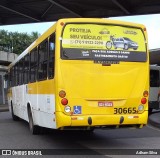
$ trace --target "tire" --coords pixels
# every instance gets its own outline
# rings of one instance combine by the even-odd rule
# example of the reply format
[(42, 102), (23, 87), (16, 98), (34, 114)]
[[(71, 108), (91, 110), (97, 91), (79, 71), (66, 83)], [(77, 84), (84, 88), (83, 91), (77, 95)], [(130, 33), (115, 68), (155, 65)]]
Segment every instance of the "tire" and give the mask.
[(19, 119), (19, 117), (15, 115), (14, 116), (13, 106), (11, 102), (11, 112), (12, 118), (14, 121), (18, 121)]
[(128, 45), (126, 43), (124, 46), (124, 50), (128, 50)]
[(29, 125), (30, 132), (34, 135), (36, 135), (40, 134), (40, 127), (35, 125), (34, 126), (34, 122), (33, 119), (32, 114), (30, 106), (28, 109), (28, 113)]

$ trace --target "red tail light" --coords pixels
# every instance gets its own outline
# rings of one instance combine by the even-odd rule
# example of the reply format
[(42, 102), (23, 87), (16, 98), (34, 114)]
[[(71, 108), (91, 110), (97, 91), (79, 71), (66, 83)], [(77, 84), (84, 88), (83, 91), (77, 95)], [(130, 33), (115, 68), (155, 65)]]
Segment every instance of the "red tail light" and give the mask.
[(62, 106), (63, 105), (67, 105), (68, 104), (68, 100), (65, 98), (64, 97), (61, 101)]
[(146, 98), (142, 98), (141, 101), (142, 104), (144, 104), (148, 101), (147, 100)]

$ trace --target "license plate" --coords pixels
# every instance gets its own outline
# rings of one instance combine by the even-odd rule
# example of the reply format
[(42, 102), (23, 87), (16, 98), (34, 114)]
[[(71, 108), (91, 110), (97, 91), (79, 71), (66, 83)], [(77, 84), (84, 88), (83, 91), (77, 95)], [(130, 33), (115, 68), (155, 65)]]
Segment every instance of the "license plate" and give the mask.
[(113, 107), (113, 102), (103, 101), (99, 101), (98, 104), (99, 107)]

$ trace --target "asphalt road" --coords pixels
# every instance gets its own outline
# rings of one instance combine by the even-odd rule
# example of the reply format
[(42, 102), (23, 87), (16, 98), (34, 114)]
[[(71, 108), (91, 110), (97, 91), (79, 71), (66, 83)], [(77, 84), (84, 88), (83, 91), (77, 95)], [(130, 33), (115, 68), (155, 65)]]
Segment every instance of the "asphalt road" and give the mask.
[[(10, 112), (0, 112), (0, 149), (59, 149), (60, 155), (56, 156), (59, 157), (105, 157), (101, 155), (105, 154), (110, 156), (104, 156), (107, 157), (124, 157), (122, 158), (129, 157), (129, 158), (136, 157), (160, 157), (160, 155), (128, 155), (123, 156), (117, 155), (112, 155), (105, 153), (103, 149), (118, 149), (114, 152), (120, 152), (124, 149), (124, 152), (135, 152), (128, 149), (135, 149), (139, 151), (143, 150), (160, 149), (160, 129), (148, 125), (142, 129), (125, 129), (103, 130), (95, 130), (93, 134), (90, 134), (83, 131), (79, 132), (75, 131), (74, 132), (68, 131), (59, 131), (49, 130), (49, 134), (39, 135), (31, 135), (28, 126), (27, 122), (21, 120), (16, 122), (12, 120)], [(81, 149), (78, 151), (80, 155), (75, 155), (74, 153), (77, 149)], [(66, 155), (66, 151), (63, 149), (69, 149), (69, 154)], [(82, 153), (86, 151), (87, 155)], [(43, 157), (50, 157), (48, 156), (40, 156)], [(25, 155), (20, 157), (26, 157)], [(90, 155), (91, 153), (95, 156)], [(2, 157), (7, 157), (6, 155)]]

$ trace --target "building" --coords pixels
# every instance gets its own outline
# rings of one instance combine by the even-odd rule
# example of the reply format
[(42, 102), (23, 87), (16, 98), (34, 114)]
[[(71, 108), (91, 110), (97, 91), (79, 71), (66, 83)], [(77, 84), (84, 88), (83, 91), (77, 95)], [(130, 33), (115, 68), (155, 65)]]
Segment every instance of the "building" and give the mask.
[(18, 55), (13, 53), (3, 52), (5, 51), (0, 51), (0, 104), (6, 104), (6, 91), (7, 91), (5, 86), (4, 83), (4, 76), (7, 70), (8, 65), (16, 59)]

